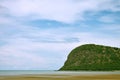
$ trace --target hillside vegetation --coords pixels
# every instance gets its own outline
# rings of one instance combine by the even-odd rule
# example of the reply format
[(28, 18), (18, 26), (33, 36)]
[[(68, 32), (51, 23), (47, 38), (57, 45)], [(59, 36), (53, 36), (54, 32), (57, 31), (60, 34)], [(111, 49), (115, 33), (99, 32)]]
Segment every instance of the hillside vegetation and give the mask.
[(101, 71), (99, 70), (103, 71), (116, 70), (120, 70), (120, 48), (106, 46), (91, 44), (85, 44), (87, 45), (83, 45), (76, 48), (72, 50), (68, 56), (68, 57), (62, 68), (59, 69), (62, 70), (86, 70), (97, 71)]

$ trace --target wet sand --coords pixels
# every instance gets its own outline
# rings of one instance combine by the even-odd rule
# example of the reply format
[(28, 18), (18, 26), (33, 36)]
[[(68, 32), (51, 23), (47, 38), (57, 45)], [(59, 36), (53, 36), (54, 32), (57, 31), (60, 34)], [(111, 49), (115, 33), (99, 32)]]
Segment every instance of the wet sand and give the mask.
[(46, 75), (26, 75), (12, 76), (0, 76), (0, 80), (120, 80), (120, 74), (111, 74), (101, 75), (103, 74), (97, 75), (66, 75), (56, 74), (58, 75), (52, 74), (54, 75), (50, 74), (52, 75), (48, 74)]

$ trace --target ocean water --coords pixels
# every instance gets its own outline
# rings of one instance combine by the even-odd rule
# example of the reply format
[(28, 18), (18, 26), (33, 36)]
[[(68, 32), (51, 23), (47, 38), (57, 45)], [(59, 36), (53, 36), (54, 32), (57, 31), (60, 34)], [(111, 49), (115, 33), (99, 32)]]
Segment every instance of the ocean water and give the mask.
[(50, 70), (0, 70), (0, 75), (22, 75), (35, 74), (47, 74), (54, 73), (56, 71)]
[(43, 75), (48, 74), (62, 75), (93, 75), (106, 74), (120, 74), (120, 71), (62, 71), (48, 70), (0, 70), (0, 76), (1, 76), (5, 75), (3, 76), (10, 75), (8, 76), (13, 75), (34, 75), (39, 74), (37, 75), (41, 74), (45, 74)]

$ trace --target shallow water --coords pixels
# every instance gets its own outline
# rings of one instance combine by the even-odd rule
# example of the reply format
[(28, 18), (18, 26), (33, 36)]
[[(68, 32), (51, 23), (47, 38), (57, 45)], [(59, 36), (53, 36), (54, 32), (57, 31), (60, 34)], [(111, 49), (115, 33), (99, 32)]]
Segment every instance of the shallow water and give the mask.
[(0, 76), (1, 76), (5, 75), (3, 76), (8, 75), (31, 75), (42, 74), (46, 74), (46, 75), (48, 74), (51, 75), (49, 74), (54, 75), (60, 75), (58, 74), (63, 75), (61, 74), (66, 75), (93, 75), (106, 74), (120, 74), (120, 71), (61, 71), (47, 70), (0, 70)]

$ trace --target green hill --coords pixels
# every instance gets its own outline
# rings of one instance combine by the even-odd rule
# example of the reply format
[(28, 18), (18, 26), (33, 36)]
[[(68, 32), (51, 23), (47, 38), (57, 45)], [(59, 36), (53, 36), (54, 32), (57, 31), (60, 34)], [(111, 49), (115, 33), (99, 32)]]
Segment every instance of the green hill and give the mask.
[(116, 70), (120, 70), (120, 48), (106, 46), (91, 44), (85, 44), (87, 45), (83, 45), (76, 48), (72, 50), (68, 56), (68, 57), (62, 68), (59, 69), (62, 70), (86, 70), (97, 71), (101, 71), (99, 70), (103, 71)]

